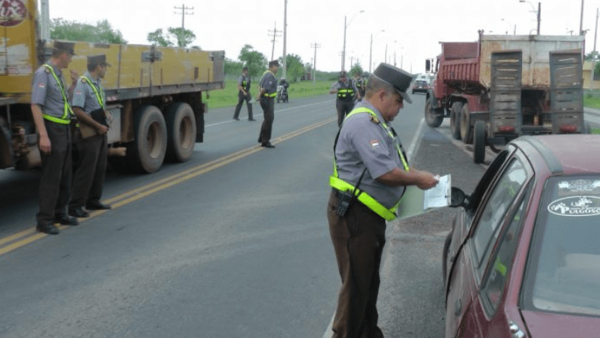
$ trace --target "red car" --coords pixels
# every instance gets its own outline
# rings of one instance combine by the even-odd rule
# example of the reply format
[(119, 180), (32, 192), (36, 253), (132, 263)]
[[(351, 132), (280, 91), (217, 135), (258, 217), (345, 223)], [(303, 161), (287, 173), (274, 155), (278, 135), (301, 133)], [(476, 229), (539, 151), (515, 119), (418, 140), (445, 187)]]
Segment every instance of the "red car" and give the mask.
[(443, 267), (446, 300), (445, 337), (517, 337), (521, 338), (584, 337), (600, 337), (600, 135), (552, 135), (548, 136), (525, 136), (512, 141), (494, 160), (472, 194), (452, 203), (461, 205), (443, 249)]

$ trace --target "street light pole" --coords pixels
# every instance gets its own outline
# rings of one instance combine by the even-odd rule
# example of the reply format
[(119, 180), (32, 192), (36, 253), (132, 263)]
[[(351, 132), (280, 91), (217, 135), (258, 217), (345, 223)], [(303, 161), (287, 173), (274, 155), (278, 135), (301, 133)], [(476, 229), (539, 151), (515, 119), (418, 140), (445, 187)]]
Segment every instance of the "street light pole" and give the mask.
[[(536, 12), (534, 5), (530, 1), (526, 0), (519, 0), (520, 3), (523, 3), (528, 2), (532, 7), (532, 12), (536, 13), (537, 19), (537, 35), (540, 35), (540, 31), (541, 13), (541, 2), (538, 2), (538, 9)], [(515, 26), (515, 30), (516, 32), (516, 28)]]
[(348, 26), (350, 25), (352, 21), (355, 17), (357, 15), (364, 12), (364, 10), (360, 10), (360, 11), (354, 14), (349, 22), (346, 21), (347, 17), (345, 15), (344, 20), (344, 34), (343, 43), (342, 58), (342, 62), (341, 71), (344, 71), (345, 69), (346, 48), (346, 34)]
[[(373, 41), (373, 34), (371, 34), (370, 47), (369, 67), (369, 73), (371, 73), (372, 68), (372, 59)], [(376, 36), (381, 33), (386, 31), (384, 30), (382, 30), (376, 34)]]
[(584, 0), (582, 0), (581, 5), (581, 9), (580, 26), (580, 35), (584, 35), (583, 28), (583, 22), (584, 6)]

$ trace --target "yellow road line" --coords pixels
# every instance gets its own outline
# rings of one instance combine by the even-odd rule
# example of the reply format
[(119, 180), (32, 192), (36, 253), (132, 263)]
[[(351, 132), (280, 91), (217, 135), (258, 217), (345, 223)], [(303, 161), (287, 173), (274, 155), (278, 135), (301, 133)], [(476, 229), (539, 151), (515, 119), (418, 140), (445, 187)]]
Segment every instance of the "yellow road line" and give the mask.
[[(183, 171), (173, 175), (121, 194), (106, 200), (105, 203), (112, 204), (113, 210), (121, 207), (188, 180), (216, 169), (263, 150), (261, 146), (255, 146), (222, 157), (209, 162)], [(33, 227), (7, 237), (0, 239), (0, 256), (31, 243), (49, 235), (42, 233), (37, 233), (34, 226)], [(313, 130), (337, 120), (337, 118), (332, 118), (304, 127), (275, 139), (272, 143), (277, 144), (298, 136), (309, 131)], [(88, 218), (79, 219), (80, 224), (81, 223), (109, 212), (106, 210), (92, 212)], [(63, 226), (59, 226), (60, 231), (68, 227)]]

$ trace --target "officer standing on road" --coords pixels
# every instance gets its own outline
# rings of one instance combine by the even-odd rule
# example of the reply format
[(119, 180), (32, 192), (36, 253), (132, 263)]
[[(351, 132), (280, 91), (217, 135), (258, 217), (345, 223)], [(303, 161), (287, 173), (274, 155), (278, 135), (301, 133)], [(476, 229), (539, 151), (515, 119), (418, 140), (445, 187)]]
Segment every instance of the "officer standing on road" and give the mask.
[(66, 88), (61, 69), (67, 68), (74, 53), (74, 43), (55, 41), (50, 61), (39, 68), (35, 73), (33, 78), (31, 106), (32, 114), (38, 133), (42, 164), (42, 169), (39, 188), (39, 211), (36, 216), (37, 226), (38, 231), (49, 234), (58, 234), (59, 230), (54, 223), (73, 226), (78, 225), (77, 219), (67, 215), (67, 206), (69, 199), (72, 174), (71, 136), (72, 122), (75, 118), (68, 99), (79, 76), (76, 72), (71, 71), (73, 86)]
[(386, 222), (396, 217), (395, 211), (407, 186), (414, 185), (421, 189), (428, 189), (437, 185), (437, 179), (432, 174), (409, 167), (398, 136), (389, 124), (398, 114), (404, 101), (412, 103), (406, 92), (413, 76), (397, 68), (382, 62), (370, 78), (366, 90), (366, 98), (346, 117), (338, 133), (334, 147), (334, 172), (330, 179), (332, 190), (328, 204), (327, 213), (330, 233), (342, 282), (337, 309), (332, 327), (335, 338), (384, 337), (377, 324), (378, 316), (376, 305), (380, 280), (379, 271), (385, 239)]
[(341, 125), (345, 117), (354, 107), (354, 102), (355, 98), (360, 100), (361, 97), (355, 85), (351, 79), (347, 79), (347, 74), (344, 70), (340, 73), (340, 77), (339, 81), (333, 84), (329, 93), (332, 94), (337, 94), (336, 106), (338, 117), (338, 126), (342, 126)]
[(239, 121), (239, 115), (244, 101), (246, 101), (247, 105), (249, 121), (254, 121), (251, 100), (250, 88), (251, 80), (249, 76), (249, 71), (247, 66), (243, 66), (242, 74), (238, 80), (238, 86), (239, 91), (238, 96), (238, 103), (236, 106), (233, 119)]
[(262, 147), (271, 148), (276, 148), (270, 142), (272, 131), (272, 127), (274, 119), (274, 103), (277, 92), (277, 80), (275, 75), (279, 68), (279, 64), (277, 60), (269, 61), (269, 69), (264, 73), (260, 82), (259, 91), (257, 98), (259, 101), (264, 113), (264, 121), (262, 125), (258, 140)]
[(354, 74), (354, 83), (358, 91), (358, 101), (360, 101), (365, 95), (365, 90), (366, 86), (365, 81), (361, 78), (361, 74), (357, 69)]
[(78, 150), (80, 162), (74, 178), (69, 207), (69, 215), (76, 217), (89, 217), (89, 213), (83, 209), (84, 205), (87, 210), (108, 210), (112, 206), (100, 203), (102, 193), (107, 163), (107, 155), (108, 151), (107, 140), (108, 127), (93, 118), (91, 113), (107, 118), (105, 93), (101, 83), (110, 64), (106, 62), (106, 54), (87, 56), (87, 72), (80, 78), (75, 88), (73, 99), (73, 108), (79, 123), (95, 131), (95, 135), (84, 138), (78, 130), (75, 144)]

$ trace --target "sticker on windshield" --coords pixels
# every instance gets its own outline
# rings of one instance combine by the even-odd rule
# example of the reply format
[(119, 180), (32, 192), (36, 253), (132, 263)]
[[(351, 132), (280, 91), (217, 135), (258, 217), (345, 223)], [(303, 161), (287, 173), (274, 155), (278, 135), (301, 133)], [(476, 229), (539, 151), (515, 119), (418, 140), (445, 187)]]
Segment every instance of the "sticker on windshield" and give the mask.
[(588, 192), (600, 188), (600, 180), (593, 181), (591, 180), (583, 180), (579, 180), (567, 181), (563, 181), (558, 184), (559, 190), (568, 190), (571, 192)]
[(596, 216), (600, 215), (600, 198), (591, 196), (574, 196), (572, 197), (567, 197), (559, 199), (551, 203), (548, 207), (549, 212), (556, 215), (563, 216), (575, 216), (579, 217), (584, 216)]

